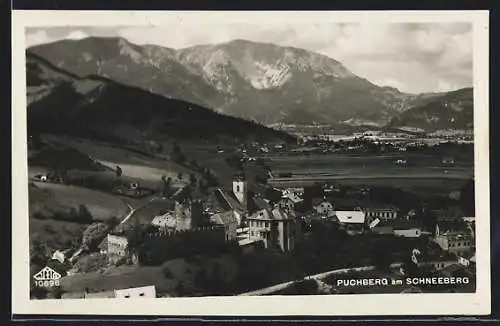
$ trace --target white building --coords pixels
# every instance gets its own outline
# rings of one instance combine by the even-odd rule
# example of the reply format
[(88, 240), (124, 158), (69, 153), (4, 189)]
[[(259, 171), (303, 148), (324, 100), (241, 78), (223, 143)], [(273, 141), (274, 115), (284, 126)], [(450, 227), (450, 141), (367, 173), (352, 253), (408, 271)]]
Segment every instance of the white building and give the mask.
[(423, 235), (422, 227), (419, 222), (415, 222), (414, 220), (409, 220), (403, 219), (405, 220), (396, 220), (394, 224), (393, 231), (394, 235), (399, 236), (411, 238), (417, 238)]
[(333, 214), (334, 210), (333, 204), (326, 200), (323, 200), (323, 201), (316, 205), (314, 208), (319, 215), (326, 216), (330, 216)]
[(150, 286), (132, 288), (116, 290), (114, 291), (115, 297), (116, 298), (156, 298), (156, 290), (154, 285)]
[(247, 182), (242, 178), (238, 178), (234, 180), (233, 181), (233, 193), (236, 198), (238, 201), (243, 207), (245, 209), (247, 208), (248, 188)]
[(333, 211), (333, 218), (336, 219), (339, 224), (344, 227), (349, 234), (354, 234), (363, 232), (365, 224), (365, 220), (366, 216), (364, 211), (359, 210), (352, 211)]
[(267, 248), (279, 247), (282, 251), (289, 251), (293, 250), (295, 242), (296, 227), (295, 220), (278, 208), (273, 209), (263, 209), (253, 214), (247, 219), (249, 228), (248, 239), (253, 240), (261, 240)]

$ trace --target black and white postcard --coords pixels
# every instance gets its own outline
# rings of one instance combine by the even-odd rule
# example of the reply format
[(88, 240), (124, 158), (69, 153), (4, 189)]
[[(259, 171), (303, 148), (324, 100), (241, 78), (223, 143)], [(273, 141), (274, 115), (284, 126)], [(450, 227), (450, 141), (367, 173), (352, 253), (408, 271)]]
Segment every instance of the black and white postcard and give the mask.
[(482, 315), (490, 313), (489, 185), (488, 56), (489, 19), (487, 11), (393, 12), (188, 12), (13, 11), (13, 231), (13, 312), (28, 314), (198, 315)]

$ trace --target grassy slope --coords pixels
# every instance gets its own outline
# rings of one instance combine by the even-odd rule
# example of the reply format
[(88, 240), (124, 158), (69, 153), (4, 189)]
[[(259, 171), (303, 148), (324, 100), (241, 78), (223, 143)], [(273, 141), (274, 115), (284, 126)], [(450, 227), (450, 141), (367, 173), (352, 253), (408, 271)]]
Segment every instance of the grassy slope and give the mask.
[(128, 209), (124, 202), (118, 198), (118, 197), (80, 187), (60, 184), (55, 184), (39, 182), (35, 182), (36, 188), (31, 187), (29, 192), (30, 202), (30, 214), (34, 213), (38, 211), (67, 211), (72, 207), (77, 209), (81, 205), (85, 205), (95, 219), (107, 219), (113, 217), (121, 217), (127, 213)]
[[(61, 283), (64, 290), (68, 292), (78, 292), (83, 291), (86, 287), (93, 291), (106, 291), (123, 288), (143, 286), (151, 285), (155, 285), (157, 293), (168, 293), (171, 295), (176, 295), (176, 289), (179, 283), (188, 288), (196, 292), (195, 279), (196, 273), (200, 268), (204, 268), (209, 274), (212, 271), (215, 260), (219, 263), (223, 271), (225, 278), (232, 279), (236, 277), (237, 267), (234, 261), (229, 257), (222, 256), (217, 258), (205, 258), (201, 257), (192, 261), (187, 261), (182, 258), (171, 260), (161, 266), (155, 267), (143, 266), (139, 267), (127, 266), (114, 267), (103, 273), (94, 272), (83, 274), (78, 274), (67, 276), (61, 279)], [(166, 267), (170, 272), (168, 278), (163, 272)]]
[[(88, 155), (103, 165), (111, 169), (115, 169), (117, 165), (122, 169), (124, 178), (139, 181), (142, 185), (155, 188), (161, 185), (161, 176), (172, 177), (173, 186), (180, 186), (187, 183), (188, 178), (186, 177), (181, 180), (177, 179), (179, 172), (186, 176), (192, 173), (198, 176), (198, 173), (192, 169), (164, 159), (147, 156), (133, 151), (118, 147), (117, 145), (104, 142), (92, 141), (80, 138), (64, 137), (59, 137), (51, 135), (44, 135), (45, 138), (68, 146)], [(167, 147), (166, 151), (171, 149)]]

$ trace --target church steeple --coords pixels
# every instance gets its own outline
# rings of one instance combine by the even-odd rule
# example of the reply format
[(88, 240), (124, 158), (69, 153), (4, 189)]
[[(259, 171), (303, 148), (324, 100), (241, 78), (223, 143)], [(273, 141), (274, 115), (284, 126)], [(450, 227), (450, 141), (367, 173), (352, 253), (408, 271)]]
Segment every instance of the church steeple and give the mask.
[(248, 187), (247, 182), (243, 176), (236, 176), (233, 180), (233, 192), (236, 198), (243, 206), (246, 210), (247, 202), (247, 197)]

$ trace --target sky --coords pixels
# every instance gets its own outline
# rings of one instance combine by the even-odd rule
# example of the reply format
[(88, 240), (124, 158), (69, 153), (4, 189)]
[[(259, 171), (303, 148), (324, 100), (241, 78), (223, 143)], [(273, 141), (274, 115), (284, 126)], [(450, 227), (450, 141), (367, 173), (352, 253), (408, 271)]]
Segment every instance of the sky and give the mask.
[(225, 42), (235, 39), (244, 39), (257, 42), (268, 42), (286, 46), (292, 46), (309, 50), (326, 55), (339, 61), (355, 74), (381, 86), (393, 86), (404, 92), (413, 93), (447, 91), (472, 86), (472, 23), (405, 23), (375, 24), (341, 23), (295, 24), (280, 26), (245, 24), (227, 24), (222, 23), (215, 25), (196, 25), (176, 24), (157, 26), (82, 27), (57, 27), (27, 28), (26, 33), (27, 46), (51, 42), (63, 39), (79, 39), (91, 36), (117, 36), (122, 37), (136, 44), (154, 44), (171, 48), (182, 48), (202, 44), (211, 44)]

